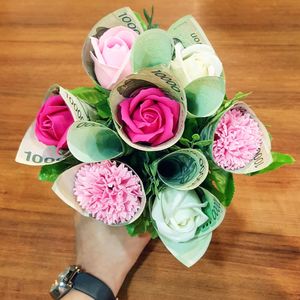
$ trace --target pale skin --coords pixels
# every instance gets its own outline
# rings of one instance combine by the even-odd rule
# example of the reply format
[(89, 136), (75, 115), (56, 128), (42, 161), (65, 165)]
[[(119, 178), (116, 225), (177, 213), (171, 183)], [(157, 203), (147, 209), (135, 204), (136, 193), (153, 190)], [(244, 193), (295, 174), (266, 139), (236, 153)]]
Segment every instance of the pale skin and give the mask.
[[(113, 227), (105, 225), (91, 218), (87, 218), (77, 214), (75, 216), (76, 244), (76, 264), (81, 266), (87, 272), (95, 276), (105, 282), (111, 289), (116, 297), (124, 281), (126, 276), (149, 241), (151, 237), (147, 234), (137, 237), (130, 237), (124, 227)], [(88, 296), (76, 290), (72, 290), (61, 299), (66, 300), (88, 300), (93, 299)]]

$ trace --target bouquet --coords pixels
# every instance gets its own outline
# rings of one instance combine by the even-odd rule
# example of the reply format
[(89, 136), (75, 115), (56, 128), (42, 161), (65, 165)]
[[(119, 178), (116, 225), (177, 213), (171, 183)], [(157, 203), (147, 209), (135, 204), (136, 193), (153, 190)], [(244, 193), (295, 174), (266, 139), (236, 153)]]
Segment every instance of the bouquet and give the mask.
[(189, 267), (198, 261), (205, 253), (211, 241), (212, 233), (221, 223), (234, 195), (234, 185), (233, 174), (255, 175), (265, 173), (295, 161), (289, 155), (271, 151), (271, 137), (264, 125), (244, 100), (250, 94), (239, 92), (231, 98), (226, 95), (224, 70), (222, 63), (201, 27), (192, 16), (185, 16), (170, 26), (168, 30), (159, 29), (153, 22), (153, 7), (151, 14), (144, 10), (145, 22), (140, 15), (125, 6), (104, 17), (92, 28), (85, 41), (82, 52), (83, 67), (93, 82), (94, 87), (80, 87), (68, 90), (57, 84), (51, 86), (34, 121), (25, 134), (16, 157), (17, 162), (41, 167), (39, 180), (54, 182), (53, 190), (59, 198), (82, 215), (93, 218), (109, 226), (126, 226), (129, 235), (135, 236), (147, 232), (154, 238), (159, 237), (166, 247), (180, 262)]

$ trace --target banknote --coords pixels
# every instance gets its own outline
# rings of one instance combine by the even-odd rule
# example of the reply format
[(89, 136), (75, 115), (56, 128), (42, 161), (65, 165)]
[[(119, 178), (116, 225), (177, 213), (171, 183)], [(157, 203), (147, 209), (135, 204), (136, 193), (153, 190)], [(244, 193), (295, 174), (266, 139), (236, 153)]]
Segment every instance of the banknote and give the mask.
[(200, 185), (205, 179), (208, 173), (209, 168), (207, 160), (203, 153), (201, 151), (193, 149), (182, 149), (168, 154), (162, 158), (157, 162), (157, 171), (158, 175), (163, 182), (167, 185), (175, 189), (182, 190), (189, 190), (194, 189)]
[[(210, 123), (205, 127), (201, 133), (201, 138), (203, 139), (214, 138), (214, 134), (219, 121), (224, 114), (229, 110), (233, 108), (239, 108), (240, 110), (244, 110), (250, 113), (253, 119), (258, 123), (261, 130), (263, 136), (262, 138), (262, 142), (261, 146), (255, 156), (253, 160), (243, 168), (236, 170), (226, 170), (226, 171), (238, 174), (246, 174), (258, 171), (265, 168), (270, 165), (273, 161), (271, 151), (271, 142), (270, 137), (264, 125), (257, 117), (253, 110), (251, 110), (249, 106), (243, 102), (237, 102), (232, 105), (225, 110), (222, 114), (223, 115), (219, 115), (217, 119)], [(213, 160), (212, 149), (213, 144), (211, 144), (207, 150), (208, 153)]]
[(138, 37), (133, 46), (131, 54), (131, 60), (134, 72), (137, 72), (142, 69), (147, 67), (151, 67), (163, 64), (167, 65), (171, 62), (174, 50), (174, 44), (173, 40), (167, 32), (163, 30), (159, 29), (153, 29), (146, 31)]
[(125, 146), (123, 146), (123, 142), (115, 131), (101, 124), (95, 122), (89, 121), (77, 121), (69, 128), (67, 137), (68, 147), (73, 156), (79, 160), (86, 163), (97, 162), (110, 159), (115, 158), (125, 153)]
[(207, 190), (201, 187), (200, 186), (197, 190), (200, 200), (203, 203), (207, 203), (205, 207), (201, 208), (205, 214), (209, 219), (197, 229), (196, 236), (199, 237), (204, 236), (216, 229), (221, 223), (223, 220), (225, 215), (226, 209), (219, 201), (216, 197)]
[(92, 51), (92, 47), (90, 37), (99, 37), (108, 29), (117, 26), (124, 26), (129, 28), (139, 34), (143, 33), (143, 29), (141, 24), (135, 15), (135, 13), (128, 7), (123, 7), (107, 15), (96, 23), (91, 30), (85, 40), (82, 51), (82, 60), (84, 69), (92, 80), (95, 81), (94, 64), (89, 51)]
[(212, 231), (218, 227), (221, 223), (224, 218), (225, 214), (225, 208), (218, 200), (218, 199), (207, 190), (201, 187), (196, 189), (202, 203), (206, 203), (206, 206), (202, 208), (203, 212), (207, 215), (209, 219), (202, 225), (198, 228), (196, 234), (194, 238), (188, 241), (184, 242), (176, 242), (169, 239), (166, 236), (162, 235), (158, 232), (159, 237), (169, 251), (182, 263), (188, 267), (190, 267), (198, 261), (205, 253), (210, 243), (212, 236)]
[(206, 44), (211, 46), (211, 44), (205, 34), (203, 30), (193, 16), (189, 15), (182, 17), (169, 27), (168, 32), (175, 40), (177, 42), (181, 42), (185, 48), (192, 45), (197, 44)]
[(154, 151), (153, 147), (146, 145), (132, 143), (123, 130), (121, 124), (118, 119), (118, 109), (120, 102), (129, 97), (136, 91), (142, 88), (153, 87), (157, 87), (164, 91), (166, 95), (180, 103), (180, 113), (177, 132), (174, 137), (165, 143), (155, 147), (155, 151), (157, 151), (165, 149), (176, 143), (182, 135), (187, 112), (186, 105), (186, 97), (184, 91), (177, 81), (165, 66), (155, 66), (157, 67), (143, 69), (139, 73), (130, 75), (116, 85), (110, 94), (109, 101), (114, 122), (117, 130), (122, 139), (130, 146), (137, 149), (147, 151)]
[(215, 114), (221, 105), (224, 99), (225, 93), (225, 81), (223, 77), (212, 76), (208, 76), (199, 78), (193, 81), (185, 87), (186, 95), (188, 103), (188, 116), (195, 118), (196, 117), (206, 117)]
[[(71, 154), (67, 151), (61, 154), (57, 153), (56, 147), (43, 144), (37, 140), (34, 130), (35, 126), (35, 122), (33, 122), (26, 132), (19, 147), (16, 157), (16, 162), (29, 165), (44, 165), (51, 164), (55, 163), (64, 159)], [(46, 94), (44, 102), (50, 95), (59, 94), (63, 98), (71, 113), (75, 121), (79, 120), (84, 121), (89, 121), (93, 115), (94, 117), (94, 110), (92, 107), (81, 101), (69, 92), (62, 87), (56, 84), (51, 87)]]
[[(84, 164), (79, 164), (65, 171), (57, 178), (52, 187), (52, 189), (57, 196), (64, 202), (75, 210), (82, 215), (87, 217), (90, 215), (80, 207), (73, 192), (74, 186), (74, 182), (76, 174), (80, 168)], [(136, 214), (128, 223), (124, 223), (115, 225), (109, 225), (112, 226), (123, 226), (131, 223), (138, 219), (142, 213), (145, 207), (146, 203), (146, 198), (143, 186), (141, 183), (143, 197), (142, 197), (141, 201), (141, 208)], [(135, 171), (131, 169), (134, 174), (136, 175)], [(130, 168), (129, 166), (126, 167)]]
[(178, 243), (171, 240), (166, 237), (161, 235), (158, 233), (159, 237), (162, 242), (172, 255), (187, 267), (190, 267), (200, 260), (207, 250), (212, 238), (212, 234), (211, 232), (206, 235), (195, 238), (189, 241), (185, 242)]

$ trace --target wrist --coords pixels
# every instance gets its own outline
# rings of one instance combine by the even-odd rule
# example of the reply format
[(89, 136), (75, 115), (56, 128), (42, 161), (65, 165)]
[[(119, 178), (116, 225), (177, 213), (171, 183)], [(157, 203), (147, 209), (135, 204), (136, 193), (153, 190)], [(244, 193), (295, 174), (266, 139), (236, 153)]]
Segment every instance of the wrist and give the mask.
[(79, 291), (73, 289), (65, 295), (62, 299), (63, 300), (93, 300), (91, 297)]
[[(88, 272), (78, 265), (71, 265), (64, 270), (64, 271), (60, 273), (55, 281), (51, 287), (50, 292), (51, 297), (56, 300), (60, 299), (69, 300), (74, 299), (78, 300), (101, 299), (111, 300), (116, 299), (116, 294), (118, 291), (117, 281), (112, 279), (110, 276), (105, 276), (106, 280), (107, 281), (101, 280), (99, 274), (92, 274)], [(110, 281), (112, 285), (108, 285)], [(116, 291), (112, 290), (112, 286)], [(97, 275), (98, 277), (94, 276)]]
[(91, 264), (86, 265), (79, 262), (77, 262), (78, 266), (79, 264), (83, 270), (88, 273), (94, 276), (104, 282), (112, 291), (115, 297), (116, 297), (124, 281), (127, 274), (127, 272), (123, 271), (122, 272), (122, 268), (117, 268), (108, 264), (107, 265), (103, 264), (102, 263), (100, 268), (99, 265), (95, 266)]

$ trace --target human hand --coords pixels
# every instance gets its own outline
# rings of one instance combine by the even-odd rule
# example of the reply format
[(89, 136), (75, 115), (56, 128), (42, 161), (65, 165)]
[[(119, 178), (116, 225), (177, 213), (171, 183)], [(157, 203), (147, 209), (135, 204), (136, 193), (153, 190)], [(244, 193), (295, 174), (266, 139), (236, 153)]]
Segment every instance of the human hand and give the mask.
[[(75, 218), (76, 242), (76, 264), (81, 266), (84, 270), (100, 279), (108, 285), (116, 296), (127, 274), (134, 264), (144, 248), (150, 239), (150, 235), (146, 234), (138, 237), (133, 237), (129, 236), (125, 228), (108, 226), (91, 218), (84, 217), (76, 213)], [(77, 299), (90, 299), (89, 297), (74, 290), (73, 290), (62, 299), (66, 300)]]

